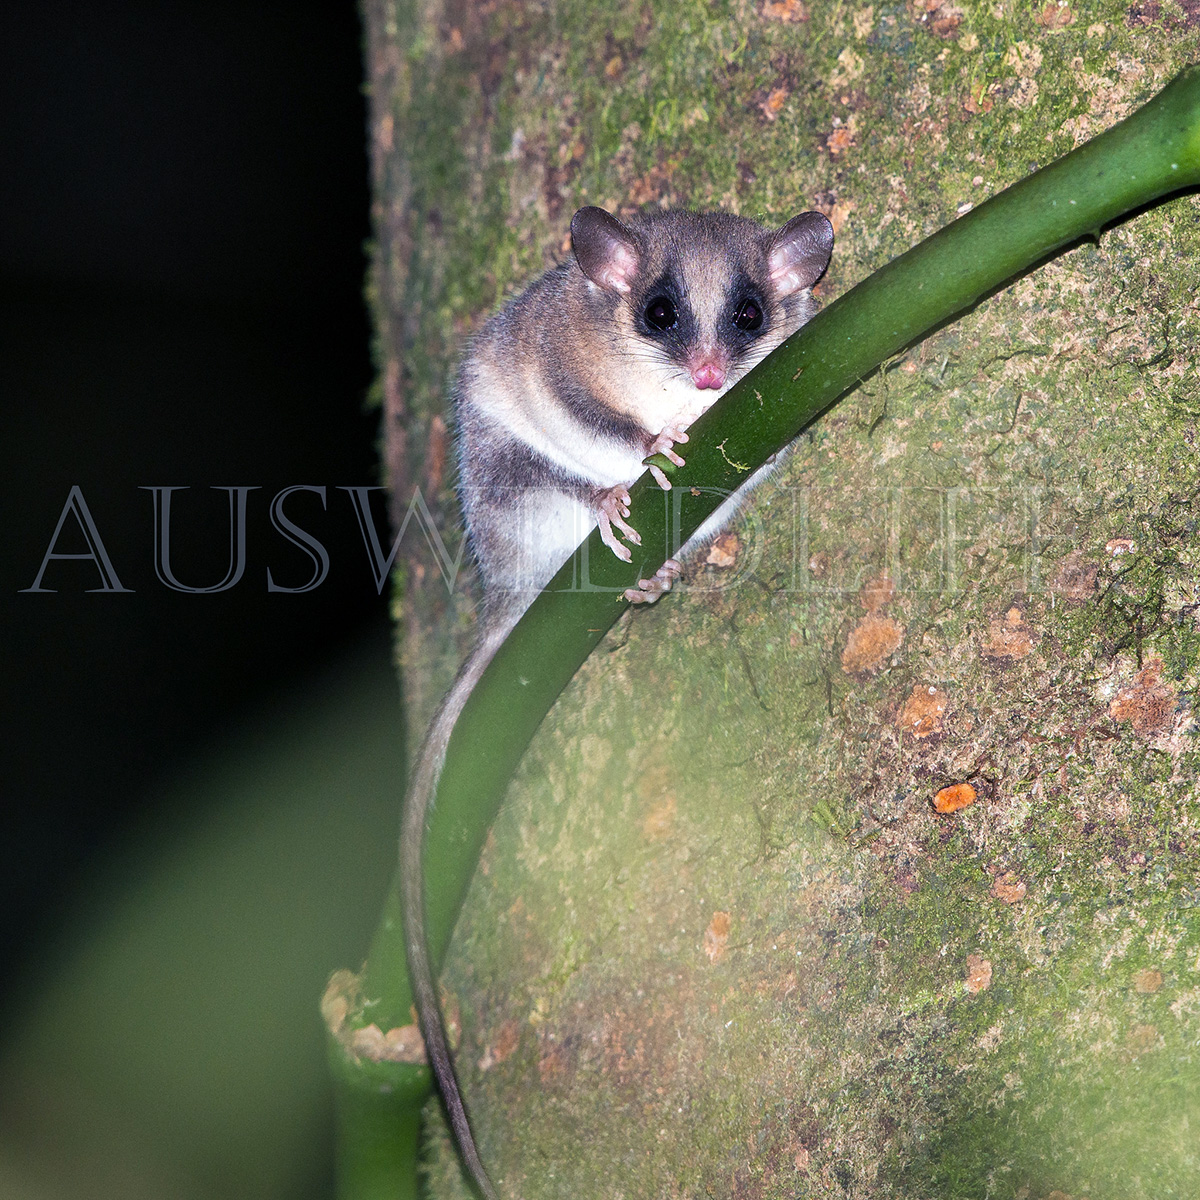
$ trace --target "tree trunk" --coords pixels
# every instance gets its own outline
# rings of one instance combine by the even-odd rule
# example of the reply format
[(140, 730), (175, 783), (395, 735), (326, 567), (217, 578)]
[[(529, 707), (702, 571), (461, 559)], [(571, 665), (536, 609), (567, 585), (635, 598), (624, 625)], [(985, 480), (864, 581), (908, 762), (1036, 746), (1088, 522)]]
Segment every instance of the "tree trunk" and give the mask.
[[(817, 426), (675, 596), (623, 620), (575, 678), (528, 753), (487, 847), (444, 976), (462, 1032), (457, 1055), (485, 1161), (507, 1196), (1152, 1198), (1200, 1196), (1200, 804), (1194, 708), (1200, 645), (1197, 498), (1200, 201), (1192, 194), (1146, 212), (1027, 275), (876, 373)], [(387, 460), (397, 521), (418, 489), (436, 515), (444, 556), (412, 520), (404, 539), (401, 656), (415, 739), (471, 637), (474, 579), (452, 567), (460, 543), (445, 388), (461, 343), (497, 303), (568, 252), (567, 225), (577, 205), (721, 207), (777, 223), (812, 206), (830, 215), (838, 240), (821, 295), (828, 299), (977, 202), (1124, 117), (1199, 54), (1200, 12), (1191, 0), (1115, 5), (824, 6), (785, 0), (763, 4), (367, 0), (378, 231), (373, 279)], [(431, 1136), (434, 1194), (462, 1194), (447, 1137)]]

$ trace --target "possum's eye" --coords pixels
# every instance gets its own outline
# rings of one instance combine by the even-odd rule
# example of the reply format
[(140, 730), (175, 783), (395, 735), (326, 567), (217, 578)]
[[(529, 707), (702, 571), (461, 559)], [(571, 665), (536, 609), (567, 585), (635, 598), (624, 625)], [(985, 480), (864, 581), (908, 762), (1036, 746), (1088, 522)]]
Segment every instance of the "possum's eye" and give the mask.
[(659, 331), (664, 331), (672, 328), (676, 325), (678, 317), (676, 307), (669, 297), (661, 295), (650, 300), (644, 311), (644, 318), (648, 326)]
[(735, 311), (732, 319), (735, 326), (740, 330), (748, 332), (758, 330), (763, 322), (763, 314), (758, 304), (748, 298)]

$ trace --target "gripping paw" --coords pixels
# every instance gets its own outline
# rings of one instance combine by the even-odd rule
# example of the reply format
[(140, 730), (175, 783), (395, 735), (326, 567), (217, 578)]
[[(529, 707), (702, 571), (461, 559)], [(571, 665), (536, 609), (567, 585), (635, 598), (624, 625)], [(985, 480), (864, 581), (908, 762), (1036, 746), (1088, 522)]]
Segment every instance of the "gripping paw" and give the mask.
[(677, 560), (668, 559), (658, 570), (652, 579), (639, 579), (637, 588), (630, 588), (625, 591), (625, 597), (631, 604), (653, 603), (663, 594), (670, 590), (681, 569), (681, 565)]
[(640, 535), (625, 520), (630, 514), (630, 496), (626, 487), (617, 485), (600, 494), (596, 501), (596, 512), (602, 540), (620, 560), (628, 562), (632, 556), (630, 549), (619, 540), (614, 528), (630, 542), (635, 545), (641, 545)]
[[(660, 453), (676, 466), (681, 467), (685, 465), (685, 460), (675, 452), (674, 445), (688, 441), (688, 436), (682, 428), (669, 426), (665, 428), (651, 444), (647, 454), (647, 458)], [(672, 485), (661, 468), (654, 464), (647, 464), (654, 479), (663, 490), (670, 490)]]

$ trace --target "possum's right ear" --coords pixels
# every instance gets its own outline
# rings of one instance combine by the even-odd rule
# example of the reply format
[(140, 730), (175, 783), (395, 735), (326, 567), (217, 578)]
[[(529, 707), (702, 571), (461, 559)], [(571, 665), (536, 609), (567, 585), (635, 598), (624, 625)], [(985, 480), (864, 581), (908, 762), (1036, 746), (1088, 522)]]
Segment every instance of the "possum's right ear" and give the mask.
[(639, 264), (639, 249), (636, 235), (616, 218), (602, 208), (588, 205), (578, 210), (571, 220), (571, 238), (574, 255), (580, 267), (589, 279), (600, 287), (623, 294), (629, 292)]
[(829, 219), (819, 212), (806, 212), (795, 216), (771, 236), (768, 252), (768, 265), (771, 282), (780, 298), (785, 297), (812, 286), (826, 269), (830, 260), (834, 241), (833, 229)]

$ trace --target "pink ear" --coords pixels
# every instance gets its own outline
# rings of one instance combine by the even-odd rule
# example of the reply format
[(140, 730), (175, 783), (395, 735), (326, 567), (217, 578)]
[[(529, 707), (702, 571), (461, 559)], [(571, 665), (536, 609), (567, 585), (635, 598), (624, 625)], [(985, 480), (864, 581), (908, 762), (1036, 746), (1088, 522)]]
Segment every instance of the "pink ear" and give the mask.
[(806, 212), (793, 217), (772, 236), (768, 253), (768, 267), (771, 281), (778, 297), (782, 298), (812, 286), (825, 270), (831, 256), (834, 238), (831, 223), (822, 213)]
[(600, 287), (623, 294), (629, 292), (639, 264), (638, 236), (605, 210), (594, 206), (588, 206), (578, 210), (572, 219), (571, 226), (572, 248), (578, 263), (585, 275)]

